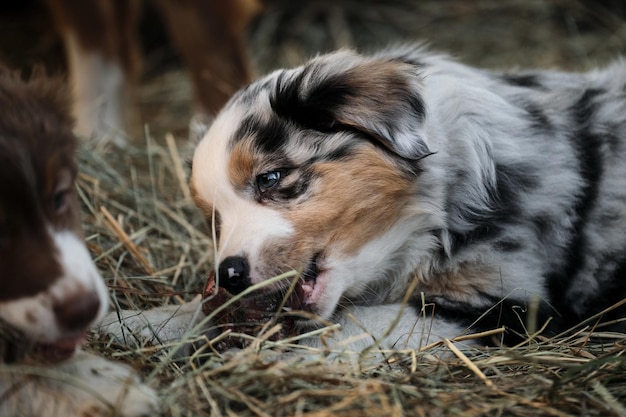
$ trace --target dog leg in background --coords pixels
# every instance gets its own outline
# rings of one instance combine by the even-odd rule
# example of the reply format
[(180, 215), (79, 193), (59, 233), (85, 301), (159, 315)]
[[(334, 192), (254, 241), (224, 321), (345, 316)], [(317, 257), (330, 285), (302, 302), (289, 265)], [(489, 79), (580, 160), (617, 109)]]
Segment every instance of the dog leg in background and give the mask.
[(46, 0), (65, 45), (70, 79), (74, 97), (73, 112), (76, 119), (76, 133), (82, 137), (99, 140), (109, 140), (118, 145), (124, 144), (134, 117), (129, 101), (129, 95), (140, 73), (140, 49), (136, 32), (140, 14), (141, 0), (98, 0), (86, 2), (79, 0)]
[(170, 35), (183, 59), (194, 87), (196, 103), (200, 111), (209, 115), (215, 115), (235, 92), (252, 80), (252, 72), (247, 44), (247, 30), (251, 22), (260, 15), (263, 10), (262, 0), (155, 0), (157, 5), (167, 27)]
[[(74, 99), (73, 113), (77, 121), (76, 133), (80, 136), (100, 141), (109, 140), (122, 147), (128, 138), (140, 133), (139, 113), (133, 110), (132, 95), (141, 73), (141, 54), (138, 29), (142, 8), (142, 0), (97, 0), (86, 2), (79, 0), (46, 0), (65, 45)], [(251, 81), (250, 61), (247, 51), (246, 31), (249, 23), (263, 11), (261, 0), (234, 0), (226, 2), (218, 0), (156, 0), (156, 4), (172, 38), (187, 67), (195, 92), (195, 99), (200, 111), (210, 115), (217, 113), (235, 91)]]
[(18, 409), (18, 415), (56, 417), (73, 417), (114, 415), (125, 417), (143, 417), (149, 415), (158, 415), (156, 406), (158, 399), (152, 390), (141, 384), (136, 374), (130, 367), (81, 351), (68, 360), (55, 366), (27, 367), (14, 366), (0, 368), (0, 416), (13, 416)]

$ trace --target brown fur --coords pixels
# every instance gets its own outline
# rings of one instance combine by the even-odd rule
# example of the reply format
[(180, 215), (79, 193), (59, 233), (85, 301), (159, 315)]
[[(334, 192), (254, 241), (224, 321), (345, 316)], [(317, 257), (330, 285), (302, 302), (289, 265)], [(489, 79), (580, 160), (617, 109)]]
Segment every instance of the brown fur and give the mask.
[[(262, 263), (273, 270), (264, 271), (264, 276), (273, 276), (291, 269), (300, 270), (306, 267), (306, 263), (319, 251), (325, 248), (330, 248), (346, 255), (352, 255), (368, 242), (384, 233), (402, 213), (404, 206), (403, 201), (408, 202), (407, 190), (411, 190), (411, 184), (378, 149), (367, 147), (355, 153), (351, 160), (338, 162), (324, 162), (314, 167), (316, 178), (312, 196), (300, 206), (287, 210), (283, 213), (295, 228), (295, 235), (288, 239), (281, 238), (267, 244), (261, 256), (266, 261)], [(349, 179), (353, 186), (349, 188), (343, 186)], [(387, 201), (396, 201), (394, 205), (388, 205)]]
[(491, 291), (498, 286), (500, 279), (499, 272), (486, 266), (466, 263), (462, 265), (454, 271), (441, 272), (431, 277), (421, 275), (418, 270), (418, 276), (419, 282), (416, 291), (435, 296), (440, 295), (459, 302), (469, 302), (479, 297), (481, 292), (484, 293)]
[(251, 140), (241, 140), (232, 149), (228, 163), (228, 176), (232, 183), (236, 189), (242, 189), (252, 182), (256, 174), (261, 174), (255, 172), (255, 167), (258, 167), (261, 160), (262, 155), (258, 154), (252, 145)]
[(213, 210), (212, 206), (205, 201), (199, 194), (198, 191), (193, 182), (190, 182), (190, 189), (191, 197), (195, 204), (201, 212), (206, 219), (210, 219), (212, 214)]
[(204, 1), (200, 0), (158, 0), (156, 3), (159, 7), (174, 41), (186, 64), (195, 88), (195, 98), (205, 111), (211, 114), (217, 112), (235, 91), (252, 79), (252, 71), (247, 51), (247, 27), (261, 12), (263, 8), (262, 2), (257, 0)]
[(92, 0), (88, 1), (76, 0), (46, 0), (52, 16), (60, 31), (64, 35), (70, 32), (76, 35), (81, 48), (85, 50), (98, 50), (109, 60), (119, 62), (129, 75), (136, 77), (139, 73), (141, 64), (140, 55), (140, 47), (135, 31), (139, 21), (141, 6), (141, 0)]
[(348, 95), (346, 103), (339, 108), (335, 115), (338, 123), (361, 129), (365, 126), (363, 120), (379, 119), (383, 115), (394, 115), (402, 104), (398, 98), (403, 96), (411, 88), (407, 81), (406, 73), (411, 73), (416, 70), (408, 65), (395, 62), (365, 62), (344, 74), (347, 87), (352, 93)]
[[(286, 214), (297, 230), (294, 240), (296, 244), (310, 240), (321, 243), (325, 246), (336, 247), (346, 254), (352, 255), (366, 242), (370, 241), (385, 232), (401, 215), (402, 210), (405, 206), (402, 201), (408, 202), (407, 190), (412, 188), (410, 181), (402, 175), (394, 165), (384, 158), (379, 150), (369, 147), (358, 152), (348, 161), (320, 163), (314, 170), (319, 177), (316, 182), (319, 186), (311, 199), (299, 209)], [(350, 188), (344, 187), (348, 183), (352, 184)], [(388, 201), (394, 201), (394, 205), (389, 205)]]
[[(39, 293), (49, 287), (58, 277), (60, 270), (51, 238), (44, 228), (46, 219), (57, 226), (70, 225), (75, 230), (80, 230), (78, 199), (72, 184), (76, 169), (73, 158), (76, 142), (72, 132), (72, 120), (68, 116), (69, 102), (59, 80), (52, 80), (37, 72), (29, 82), (22, 82), (17, 74), (11, 74), (7, 69), (0, 69), (0, 107), (2, 114), (0, 118), (0, 214), (0, 272), (0, 302)], [(70, 174), (70, 187), (66, 196), (68, 204), (63, 212), (55, 213), (52, 201), (60, 175)]]
[[(87, 328), (102, 318), (108, 300), (105, 285), (80, 238), (79, 203), (74, 186), (76, 167), (73, 159), (76, 143), (66, 95), (59, 80), (51, 79), (38, 73), (28, 82), (21, 80), (18, 75), (0, 69), (0, 361), (4, 370), (0, 375), (0, 416), (31, 416), (66, 417), (115, 415), (133, 417), (157, 415), (157, 397), (151, 389), (141, 385), (136, 374), (130, 368), (80, 351)], [(24, 373), (24, 364), (33, 371)], [(91, 387), (93, 392), (85, 391), (82, 387)]]
[[(263, 8), (262, 0), (232, 0), (226, 1), (180, 0), (157, 0), (155, 3), (177, 48), (186, 64), (195, 87), (195, 99), (202, 109), (210, 114), (216, 113), (236, 90), (251, 80), (252, 73), (247, 52), (246, 29), (249, 23), (260, 14)], [(46, 0), (59, 31), (64, 35), (74, 34), (83, 50), (100, 52), (112, 62), (119, 62), (132, 80), (136, 80), (141, 70), (141, 51), (137, 32), (141, 13), (142, 0), (102, 0), (92, 1), (70, 0)]]

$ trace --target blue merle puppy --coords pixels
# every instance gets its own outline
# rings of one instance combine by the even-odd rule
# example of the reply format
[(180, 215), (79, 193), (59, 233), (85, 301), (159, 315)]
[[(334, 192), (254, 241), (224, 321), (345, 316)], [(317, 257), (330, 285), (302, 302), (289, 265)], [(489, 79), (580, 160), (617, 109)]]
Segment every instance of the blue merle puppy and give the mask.
[[(191, 186), (195, 202), (218, 234), (216, 261), (219, 283), (233, 294), (292, 269), (302, 273), (285, 307), (308, 313), (296, 326), (304, 332), (317, 324), (311, 316), (343, 324), (336, 340), (348, 340), (353, 348), (367, 347), (375, 340), (387, 347), (416, 347), (428, 337), (430, 341), (505, 326), (504, 342), (513, 343), (538, 328), (553, 335), (597, 314), (591, 323), (610, 322), (604, 329), (626, 331), (624, 306), (599, 314), (626, 297), (626, 63), (621, 60), (604, 69), (585, 73), (536, 71), (508, 74), (476, 69), (420, 47), (405, 47), (367, 56), (345, 50), (320, 56), (297, 68), (275, 71), (238, 92), (201, 136), (192, 163)], [(264, 293), (283, 292), (291, 285), (289, 279), (265, 287)], [(186, 322), (173, 320), (169, 326), (187, 326)], [(322, 341), (312, 337), (307, 343), (319, 345)]]

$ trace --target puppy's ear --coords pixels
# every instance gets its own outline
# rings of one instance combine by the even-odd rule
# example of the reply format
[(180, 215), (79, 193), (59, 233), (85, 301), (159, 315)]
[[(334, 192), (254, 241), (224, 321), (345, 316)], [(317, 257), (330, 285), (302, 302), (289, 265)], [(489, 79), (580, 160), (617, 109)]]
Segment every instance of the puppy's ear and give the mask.
[(213, 121), (212, 117), (204, 113), (197, 113), (192, 116), (189, 125), (189, 142), (196, 145), (202, 140), (210, 128)]
[(344, 129), (356, 130), (365, 134), (401, 157), (409, 159), (420, 159), (430, 153), (422, 126), (427, 113), (421, 94), (421, 78), (417, 75), (415, 66), (405, 63), (384, 58), (367, 58), (348, 51), (341, 51), (314, 59), (304, 67), (283, 73), (278, 79), (275, 92), (270, 99), (273, 108), (279, 116), (287, 118), (308, 128), (324, 131), (332, 131)]

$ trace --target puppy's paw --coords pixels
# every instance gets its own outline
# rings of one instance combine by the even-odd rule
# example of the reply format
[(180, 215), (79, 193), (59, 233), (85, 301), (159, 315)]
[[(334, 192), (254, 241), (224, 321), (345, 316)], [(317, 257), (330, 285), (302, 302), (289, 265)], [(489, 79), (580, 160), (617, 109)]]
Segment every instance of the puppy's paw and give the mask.
[(108, 360), (86, 352), (78, 351), (73, 357), (61, 363), (37, 366), (25, 366), (20, 364), (5, 366), (0, 375), (0, 416), (90, 417), (155, 417), (161, 415), (158, 398), (154, 390), (141, 382), (137, 373), (130, 367), (121, 363)]
[(97, 328), (100, 333), (111, 336), (116, 342), (129, 346), (136, 346), (144, 343), (157, 344), (180, 341), (187, 332), (191, 328), (204, 318), (199, 306), (201, 299), (199, 295), (193, 300), (182, 305), (170, 305), (145, 311), (122, 310), (110, 312), (101, 320)]
[(158, 397), (154, 390), (141, 382), (136, 372), (124, 364), (107, 360), (93, 355), (81, 352), (70, 366), (74, 369), (67, 369), (71, 374), (85, 381), (86, 390), (78, 392), (76, 397), (83, 397), (81, 401), (76, 401), (80, 408), (78, 416), (105, 416), (134, 417), (149, 417), (161, 415)]

